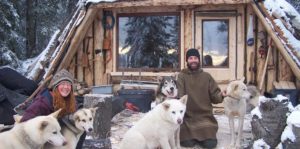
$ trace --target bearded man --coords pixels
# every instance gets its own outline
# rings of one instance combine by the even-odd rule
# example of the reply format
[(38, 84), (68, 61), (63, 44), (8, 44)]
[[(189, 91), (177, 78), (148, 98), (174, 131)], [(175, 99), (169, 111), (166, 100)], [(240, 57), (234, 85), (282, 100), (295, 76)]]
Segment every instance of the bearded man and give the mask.
[(188, 95), (187, 108), (184, 118), (184, 122), (181, 126), (180, 133), (180, 141), (181, 146), (186, 147), (194, 147), (195, 145), (199, 145), (202, 147), (210, 149), (217, 147), (217, 140), (216, 135), (218, 128), (218, 124), (213, 114), (213, 108), (212, 103), (215, 104), (223, 102), (223, 97), (226, 93), (221, 91), (216, 82), (213, 78), (209, 73), (203, 71), (200, 67), (200, 55), (197, 49), (189, 49), (186, 53), (187, 68), (184, 69), (179, 73), (177, 82), (179, 91), (179, 98), (186, 94)]

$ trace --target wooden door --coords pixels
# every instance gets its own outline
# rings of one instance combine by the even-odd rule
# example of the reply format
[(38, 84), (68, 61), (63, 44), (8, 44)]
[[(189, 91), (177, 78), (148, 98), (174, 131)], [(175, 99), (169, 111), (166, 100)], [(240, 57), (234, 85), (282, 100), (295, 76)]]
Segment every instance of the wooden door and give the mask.
[(205, 72), (209, 72), (213, 76), (216, 81), (222, 81), (233, 80), (237, 78), (237, 62), (238, 64), (237, 57), (237, 21), (236, 16), (225, 15), (220, 13), (220, 16), (212, 15), (214, 16), (200, 15), (195, 12), (195, 46), (201, 54), (201, 65)]

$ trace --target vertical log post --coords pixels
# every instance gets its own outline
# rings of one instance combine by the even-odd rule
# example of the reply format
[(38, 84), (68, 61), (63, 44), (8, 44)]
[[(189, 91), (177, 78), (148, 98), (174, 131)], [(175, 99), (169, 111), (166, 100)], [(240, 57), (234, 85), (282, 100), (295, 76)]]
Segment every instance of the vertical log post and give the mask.
[(94, 118), (94, 129), (91, 135), (94, 138), (90, 140), (85, 140), (84, 147), (84, 148), (103, 149), (109, 149), (111, 148), (111, 144), (109, 139), (110, 135), (111, 124), (112, 106), (112, 95), (94, 94), (87, 94), (85, 95), (84, 96), (84, 107), (87, 108), (94, 107), (98, 107), (96, 114)]

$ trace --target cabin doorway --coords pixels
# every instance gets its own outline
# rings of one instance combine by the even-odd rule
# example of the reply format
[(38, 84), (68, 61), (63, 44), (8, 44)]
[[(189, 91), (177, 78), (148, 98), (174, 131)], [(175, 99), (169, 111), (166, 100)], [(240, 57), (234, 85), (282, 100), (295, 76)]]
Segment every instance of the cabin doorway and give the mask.
[(219, 82), (237, 79), (237, 62), (238, 64), (237, 55), (237, 16), (235, 12), (220, 12), (216, 13), (208, 12), (195, 12), (195, 46), (201, 53), (201, 64), (204, 71), (209, 72), (213, 76), (215, 80)]

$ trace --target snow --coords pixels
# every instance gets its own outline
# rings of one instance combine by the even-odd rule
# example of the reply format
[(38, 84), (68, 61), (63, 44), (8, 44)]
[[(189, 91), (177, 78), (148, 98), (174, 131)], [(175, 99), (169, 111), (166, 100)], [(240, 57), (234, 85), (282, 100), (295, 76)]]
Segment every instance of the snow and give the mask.
[[(296, 62), (299, 67), (300, 65), (300, 41), (295, 38), (293, 34), (295, 31), (295, 29), (299, 30), (300, 28), (300, 15), (294, 7), (290, 4), (284, 0), (265, 0), (264, 3), (265, 8), (268, 10), (269, 14), (277, 18), (279, 18), (274, 20), (275, 24), (282, 30), (283, 34), (283, 36), (287, 39), (287, 43), (285, 43), (281, 38), (281, 41), (284, 45), (287, 50), (287, 52), (291, 55), (292, 59)], [(291, 50), (286, 44), (290, 45), (292, 48)], [(279, 19), (283, 19), (284, 22), (283, 22)], [(271, 22), (267, 22), (271, 25), (272, 26)]]
[[(291, 47), (296, 51), (294, 52), (300, 53), (300, 41), (295, 38), (292, 33), (287, 30), (281, 21), (282, 20), (276, 19), (274, 21), (278, 27), (282, 30), (284, 34), (283, 35), (286, 39), (287, 37), (287, 42), (289, 43), (285, 43), (291, 45)], [(293, 55), (293, 59), (297, 62), (298, 66), (300, 66), (300, 63), (298, 58), (294, 56)], [(289, 52), (291, 55), (290, 51)]]
[(300, 110), (296, 110), (292, 112), (287, 119), (287, 123), (288, 125), (292, 125), (296, 127), (300, 127)]
[[(251, 112), (252, 118), (255, 114), (260, 120), (262, 117), (262, 115), (259, 109), (259, 108), (261, 104), (262, 103), (263, 103), (267, 102), (271, 100), (275, 100), (279, 102), (289, 101), (288, 100), (288, 98), (280, 94), (278, 95), (274, 98), (266, 98), (265, 96), (261, 96), (259, 97), (259, 101), (258, 106), (254, 108)], [(287, 106), (291, 112), (292, 110), (293, 112), (294, 108), (291, 103), (292, 102), (288, 102), (287, 105)]]
[(296, 138), (292, 130), (292, 126), (291, 128), (288, 124), (288, 127), (287, 125), (282, 133), (281, 138), (281, 142), (283, 142), (288, 139), (292, 141), (293, 142), (294, 142)]
[(255, 107), (251, 112), (252, 118), (254, 115), (258, 116), (259, 119), (262, 119), (262, 115), (259, 109), (259, 107)]
[(263, 139), (259, 139), (259, 140), (254, 141), (253, 145), (253, 149), (270, 149), (270, 147)]
[(284, 142), (285, 140), (289, 140), (293, 142), (296, 140), (296, 137), (292, 130), (293, 130), (293, 127), (298, 127), (299, 129), (300, 125), (300, 105), (296, 106), (298, 107), (295, 107), (294, 111), (288, 116), (287, 121), (287, 125), (281, 136), (281, 142)]
[[(28, 70), (29, 66), (31, 66), (32, 63), (34, 63), (35, 64), (34, 68), (30, 71), (29, 72), (26, 76), (28, 79), (33, 79), (34, 75), (35, 74), (37, 70), (41, 69), (45, 69), (46, 72), (48, 70), (42, 66), (41, 62), (46, 60), (48, 57), (46, 55), (49, 51), (51, 46), (52, 48), (54, 41), (55, 40), (57, 36), (60, 31), (58, 29), (53, 35), (50, 40), (47, 46), (40, 55), (37, 56), (37, 57), (30, 60), (21, 64), (23, 64), (23, 69)], [(33, 62), (31, 63), (29, 62)]]

